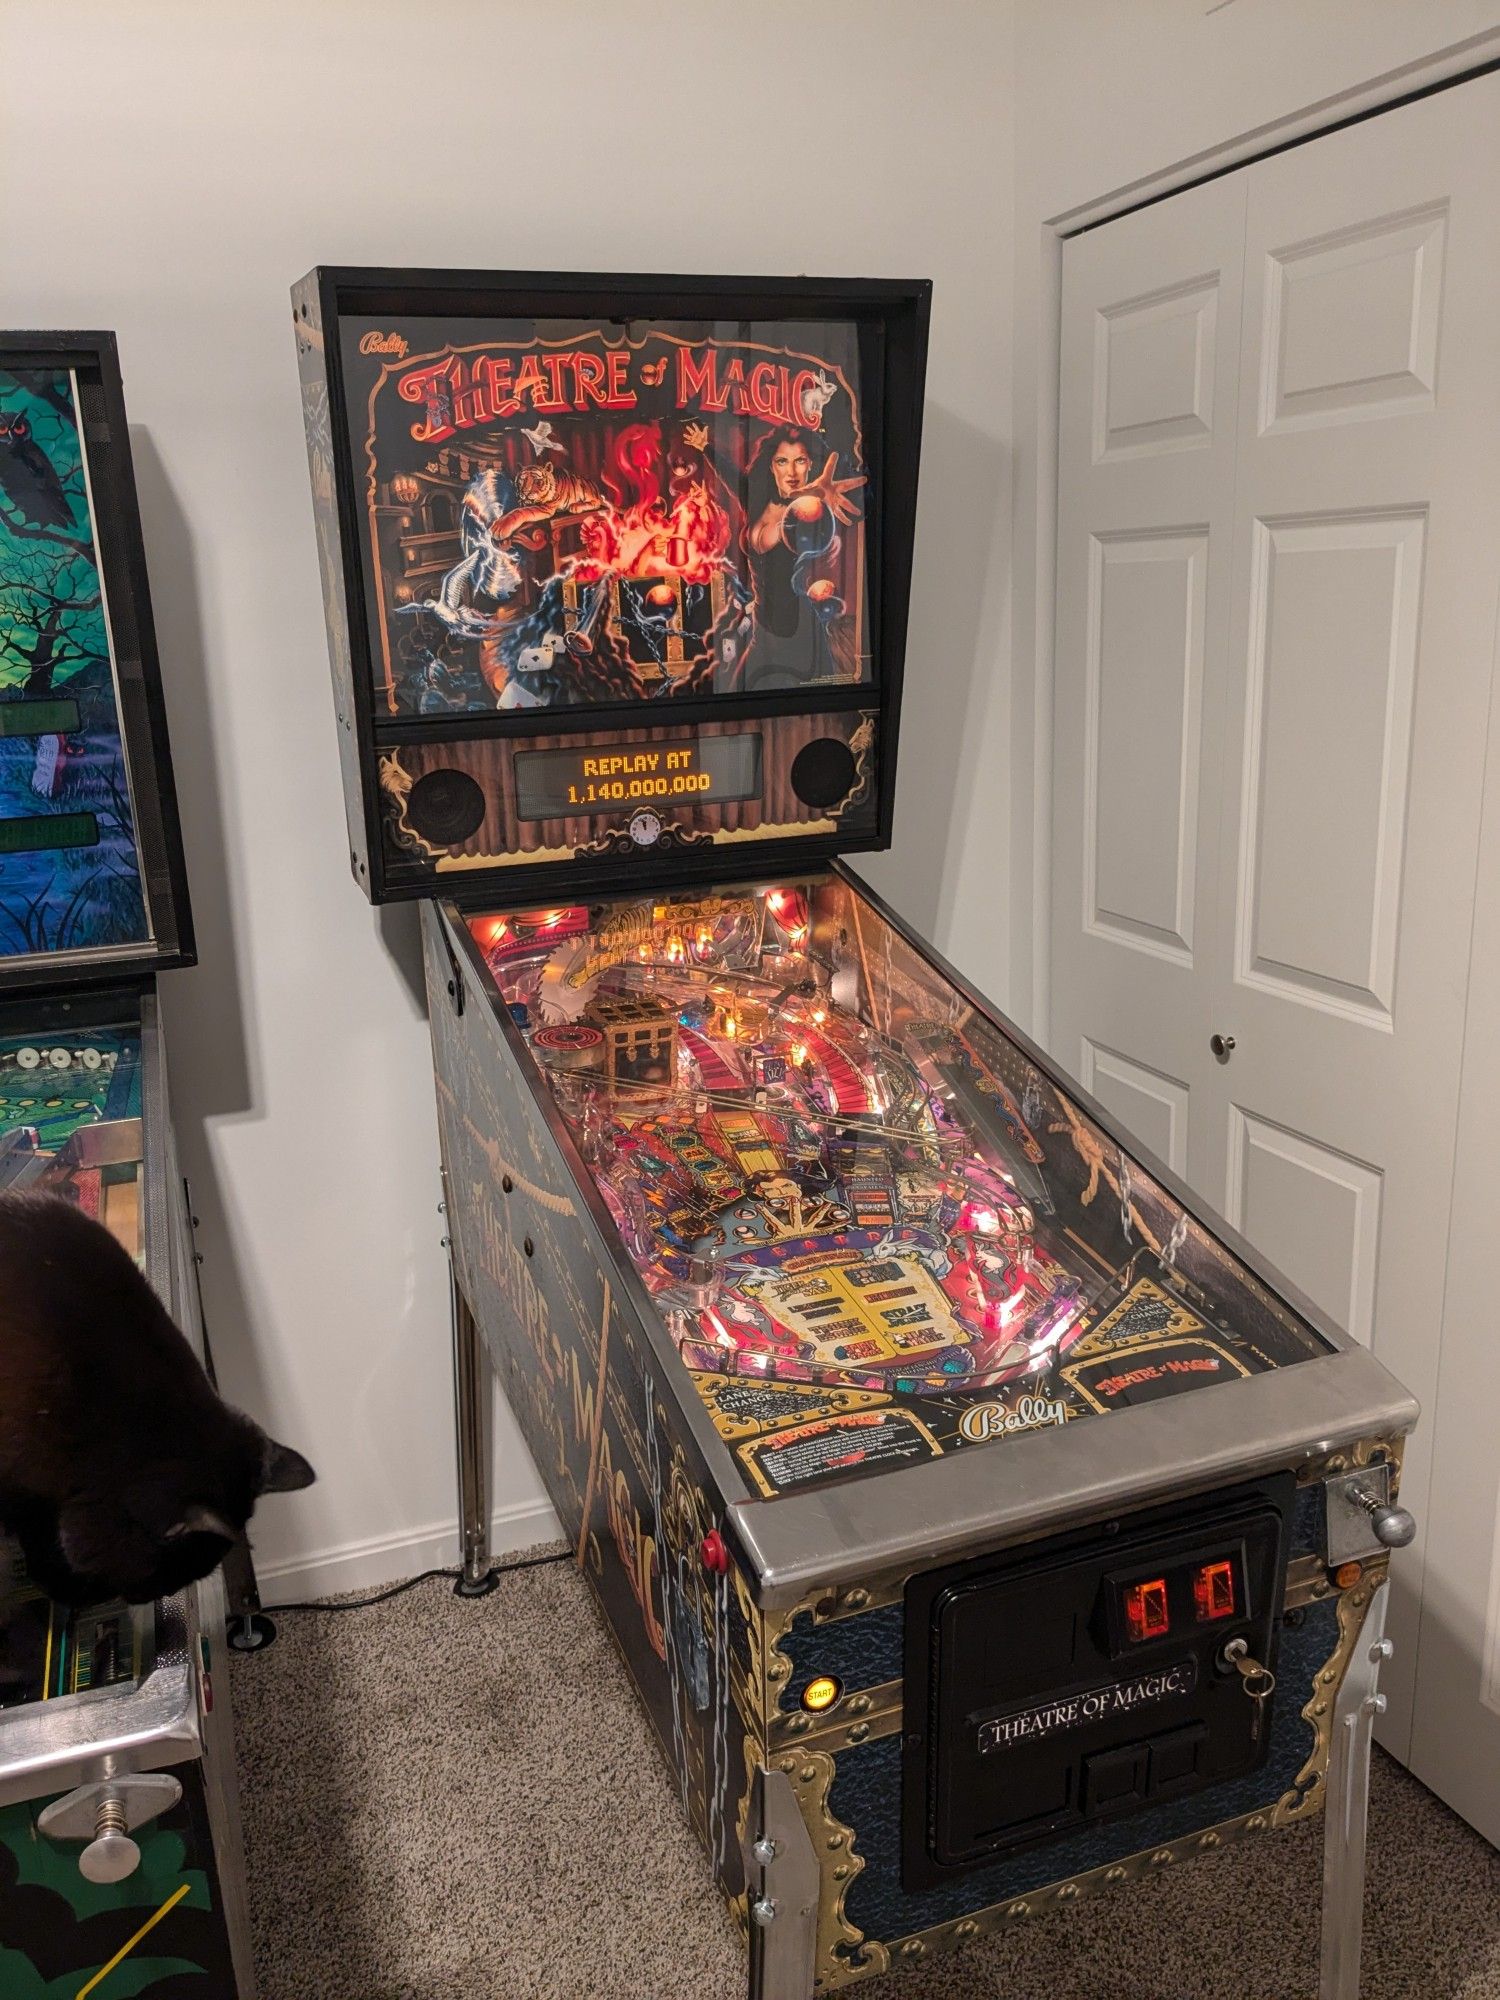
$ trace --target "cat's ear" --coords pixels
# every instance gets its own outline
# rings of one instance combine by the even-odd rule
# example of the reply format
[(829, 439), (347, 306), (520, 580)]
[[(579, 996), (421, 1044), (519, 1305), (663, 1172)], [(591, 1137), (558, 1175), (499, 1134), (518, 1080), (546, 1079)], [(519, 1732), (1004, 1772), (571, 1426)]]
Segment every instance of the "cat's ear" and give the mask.
[(311, 1485), (316, 1479), (315, 1471), (304, 1457), (293, 1449), (268, 1437), (264, 1440), (259, 1489), (262, 1494), (290, 1492), (301, 1490)]
[(230, 1542), (237, 1540), (239, 1532), (219, 1514), (205, 1506), (193, 1505), (188, 1507), (182, 1517), (167, 1530), (166, 1540), (174, 1540), (190, 1534), (211, 1534)]

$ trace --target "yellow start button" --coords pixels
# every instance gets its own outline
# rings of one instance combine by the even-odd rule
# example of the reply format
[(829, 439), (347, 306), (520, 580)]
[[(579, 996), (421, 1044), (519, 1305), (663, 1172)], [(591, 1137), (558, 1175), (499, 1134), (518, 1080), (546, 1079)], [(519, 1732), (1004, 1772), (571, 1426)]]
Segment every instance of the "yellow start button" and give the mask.
[(833, 1676), (819, 1676), (809, 1683), (802, 1695), (802, 1706), (809, 1712), (820, 1713), (832, 1706), (839, 1698), (842, 1684)]

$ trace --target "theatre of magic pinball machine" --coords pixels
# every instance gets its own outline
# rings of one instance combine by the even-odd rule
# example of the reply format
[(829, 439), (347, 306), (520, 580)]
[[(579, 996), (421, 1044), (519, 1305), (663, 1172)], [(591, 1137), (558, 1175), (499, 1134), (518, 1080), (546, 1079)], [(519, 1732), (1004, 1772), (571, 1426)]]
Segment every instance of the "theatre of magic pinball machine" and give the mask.
[[(55, 1191), (100, 1220), (137, 1259), (178, 1322), (204, 1353), (192, 1240), (168, 1110), (156, 972), (193, 962), (193, 936), (114, 335), (52, 332), (0, 335), (0, 1190)], [(63, 1610), (30, 1586), (13, 1547), (0, 1539), (0, 1993), (8, 2000), (252, 1995), (232, 1733), (223, 1660), (224, 1598), (219, 1577), (157, 1605)]]
[[(883, 1972), (1080, 1897), (1341, 1804), (1327, 1848), (1324, 2000), (1357, 1990), (1363, 1806), (1390, 1548), (1411, 1530), (1395, 1496), (1412, 1399), (1137, 1146), (865, 887), (841, 856), (889, 843), (930, 288), (925, 283), (612, 278), (321, 269), (293, 293), (354, 874), (373, 898), (420, 897), (454, 1275), (465, 1586), (481, 1592), (489, 1570), (477, 1425), (486, 1361), (496, 1369), (649, 1715), (715, 1876), (748, 1935), (751, 1992), (784, 2000)], [(943, 672), (942, 634), (916, 634), (914, 673)]]

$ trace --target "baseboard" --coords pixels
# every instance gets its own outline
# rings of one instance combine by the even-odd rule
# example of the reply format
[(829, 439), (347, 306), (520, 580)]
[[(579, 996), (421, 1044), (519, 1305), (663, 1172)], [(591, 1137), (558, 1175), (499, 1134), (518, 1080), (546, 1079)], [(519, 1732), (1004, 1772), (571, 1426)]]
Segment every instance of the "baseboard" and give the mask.
[[(256, 1563), (257, 1582), (267, 1610), (274, 1610), (276, 1603), (317, 1599), (349, 1591), (374, 1590), (431, 1568), (458, 1564), (458, 1529), (456, 1520), (434, 1522), (399, 1535), (353, 1542), (274, 1563)], [(513, 1550), (558, 1539), (562, 1532), (555, 1513), (545, 1501), (522, 1501), (496, 1510), (491, 1521), (491, 1551), (497, 1558)]]

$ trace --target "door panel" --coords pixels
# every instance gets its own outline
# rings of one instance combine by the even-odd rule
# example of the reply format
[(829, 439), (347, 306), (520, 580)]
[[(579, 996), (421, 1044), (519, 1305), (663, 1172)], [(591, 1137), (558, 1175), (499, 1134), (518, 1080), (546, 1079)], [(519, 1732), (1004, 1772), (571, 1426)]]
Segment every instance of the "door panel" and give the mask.
[(1384, 1176), (1381, 1171), (1339, 1153), (1303, 1133), (1285, 1130), (1232, 1103), (1229, 1108), (1228, 1218), (1251, 1242), (1279, 1244), (1277, 1260), (1283, 1272), (1338, 1324), (1368, 1347), (1372, 1344), (1375, 1281)]
[(1401, 892), (1425, 516), (1409, 512), (1251, 523), (1252, 540), (1237, 942), (1237, 976), (1290, 1000), (1324, 1004), (1390, 1025)]
[(1170, 450), (1192, 449), (1213, 443), (1220, 286), (1217, 274), (1100, 309), (1095, 322), (1094, 457), (1096, 462)]
[(1079, 1080), (1154, 1156), (1180, 1175), (1185, 1174), (1188, 1087), (1179, 1080), (1162, 1074), (1085, 1038)]
[(1442, 199), (1427, 208), (1338, 229), (1288, 249), (1268, 252), (1261, 430), (1267, 432), (1431, 409), (1434, 405), (1447, 202)]
[(1095, 538), (1091, 543), (1085, 799), (1085, 925), (1091, 932), (1191, 963), (1199, 812), (1199, 760), (1207, 537), (1195, 535)]

